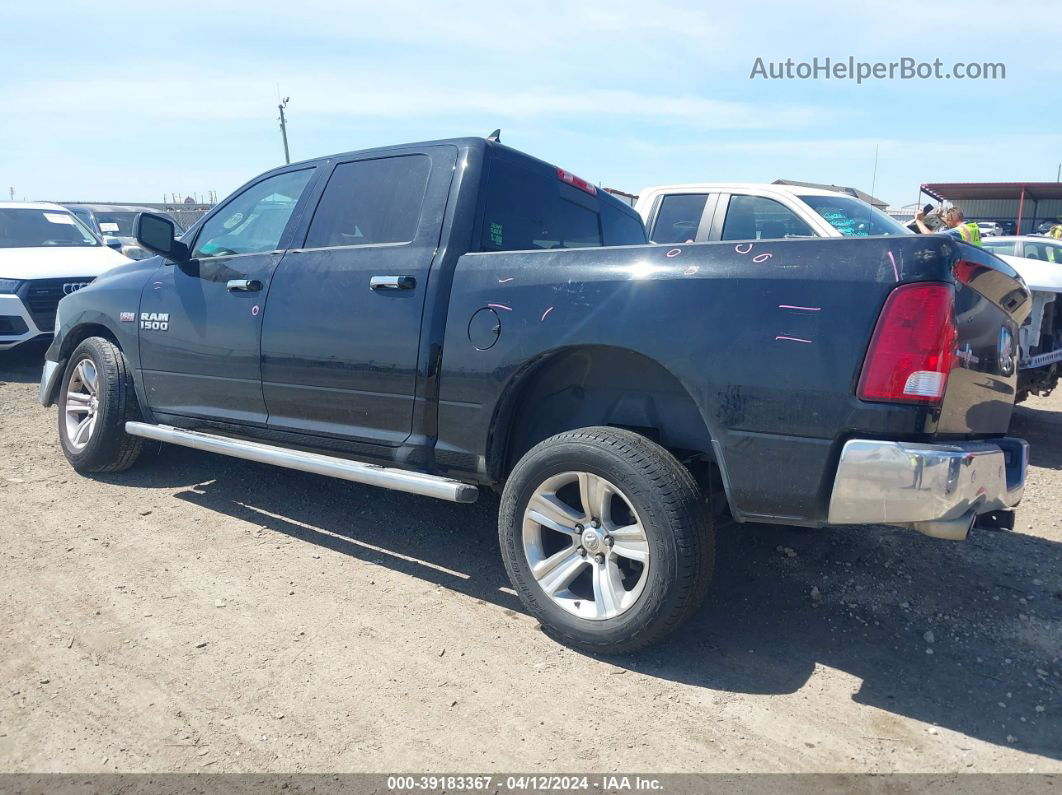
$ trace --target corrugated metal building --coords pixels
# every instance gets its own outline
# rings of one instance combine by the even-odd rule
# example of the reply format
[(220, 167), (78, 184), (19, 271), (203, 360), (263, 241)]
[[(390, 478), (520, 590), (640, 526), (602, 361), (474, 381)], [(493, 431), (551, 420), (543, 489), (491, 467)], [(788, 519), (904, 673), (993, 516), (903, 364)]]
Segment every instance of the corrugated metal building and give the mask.
[(981, 221), (1014, 222), (1016, 234), (1031, 234), (1042, 222), (1055, 222), (1062, 214), (1062, 183), (929, 183), (921, 185), (921, 191), (935, 200), (959, 206), (968, 220)]

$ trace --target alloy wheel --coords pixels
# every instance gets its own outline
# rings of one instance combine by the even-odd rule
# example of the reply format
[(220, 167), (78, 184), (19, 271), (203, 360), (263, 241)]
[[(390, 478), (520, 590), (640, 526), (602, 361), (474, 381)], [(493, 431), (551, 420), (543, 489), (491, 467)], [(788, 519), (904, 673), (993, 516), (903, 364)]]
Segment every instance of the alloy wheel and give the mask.
[(614, 484), (601, 476), (588, 472), (571, 471), (549, 477), (534, 491), (524, 511), (522, 533), (524, 553), (532, 575), (545, 594), (557, 605), (578, 617), (594, 620), (613, 619), (632, 608), (645, 588), (650, 566), (649, 544), (645, 529), (629, 498)]
[(76, 451), (82, 451), (92, 438), (99, 412), (99, 374), (91, 358), (86, 358), (79, 361), (75, 366), (68, 383), (65, 404), (65, 421), (64, 426), (68, 444)]

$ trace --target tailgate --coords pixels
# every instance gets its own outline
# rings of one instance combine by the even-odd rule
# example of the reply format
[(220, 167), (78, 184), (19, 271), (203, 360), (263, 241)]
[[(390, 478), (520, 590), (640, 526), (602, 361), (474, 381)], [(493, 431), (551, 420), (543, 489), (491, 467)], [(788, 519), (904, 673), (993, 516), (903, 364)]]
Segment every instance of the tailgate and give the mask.
[(1031, 306), (1030, 294), (1018, 273), (1002, 260), (978, 247), (960, 243), (954, 246), (955, 313), (958, 335), (955, 363), (948, 380), (937, 428), (937, 434), (972, 436), (1005, 434), (1008, 428), (1016, 394), (1018, 355), (1018, 328), (1029, 313)]

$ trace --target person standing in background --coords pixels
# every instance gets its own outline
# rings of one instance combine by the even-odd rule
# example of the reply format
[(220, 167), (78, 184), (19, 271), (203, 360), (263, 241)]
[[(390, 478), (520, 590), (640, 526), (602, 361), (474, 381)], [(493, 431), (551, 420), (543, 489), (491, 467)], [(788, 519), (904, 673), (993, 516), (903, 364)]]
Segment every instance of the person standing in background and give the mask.
[[(964, 215), (960, 208), (953, 206), (945, 211), (942, 215), (946, 229), (940, 229), (940, 233), (948, 234), (976, 246), (981, 246), (981, 240), (980, 229), (975, 222), (965, 222)], [(921, 234), (933, 234), (932, 230), (924, 223), (925, 214), (922, 210), (915, 215), (915, 222)]]

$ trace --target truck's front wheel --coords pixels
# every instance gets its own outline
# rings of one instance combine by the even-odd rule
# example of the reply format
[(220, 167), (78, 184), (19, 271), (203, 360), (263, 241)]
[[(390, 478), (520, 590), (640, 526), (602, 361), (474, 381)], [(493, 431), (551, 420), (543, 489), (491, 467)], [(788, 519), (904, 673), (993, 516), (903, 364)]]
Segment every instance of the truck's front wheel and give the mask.
[(594, 653), (626, 653), (655, 643), (681, 623), (701, 602), (710, 582), (714, 556), (714, 534), (708, 512), (691, 473), (662, 447), (632, 432), (608, 427), (590, 427), (557, 435), (538, 444), (517, 463), (504, 489), (499, 518), (500, 545), (509, 577), (524, 604), (550, 635), (570, 646)]
[(143, 439), (125, 434), (125, 421), (140, 419), (139, 409), (127, 363), (122, 351), (109, 340), (99, 337), (89, 337), (79, 344), (69, 359), (58, 400), (58, 425), (62, 449), (73, 468), (81, 473), (121, 471), (133, 465), (142, 448)]

